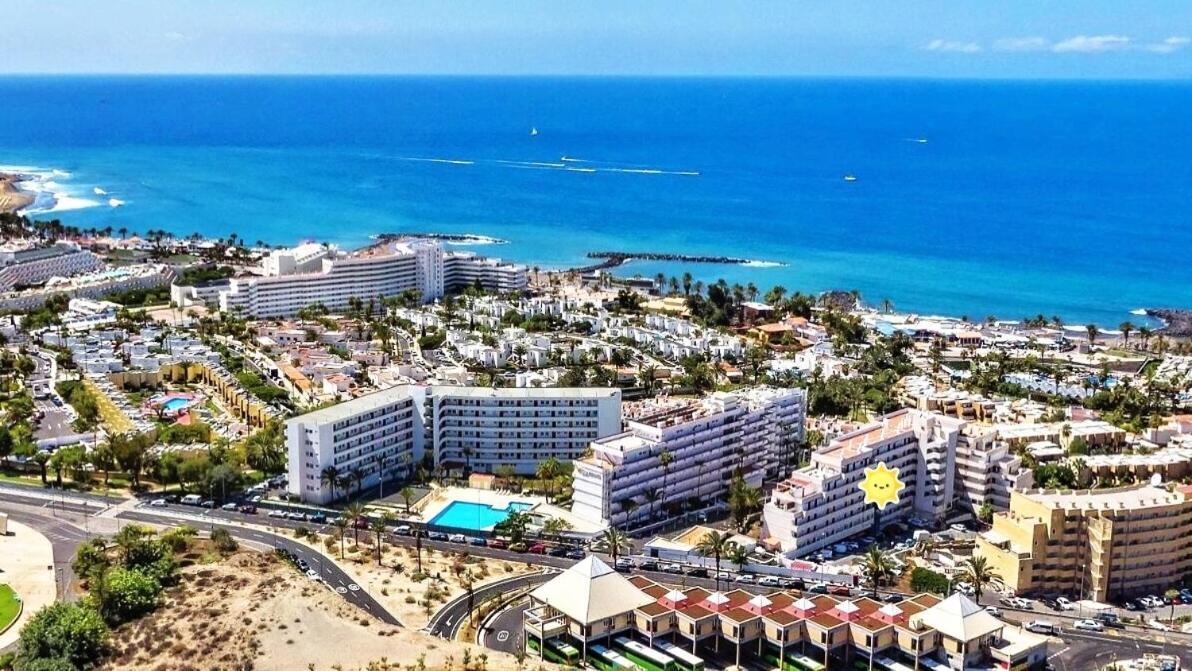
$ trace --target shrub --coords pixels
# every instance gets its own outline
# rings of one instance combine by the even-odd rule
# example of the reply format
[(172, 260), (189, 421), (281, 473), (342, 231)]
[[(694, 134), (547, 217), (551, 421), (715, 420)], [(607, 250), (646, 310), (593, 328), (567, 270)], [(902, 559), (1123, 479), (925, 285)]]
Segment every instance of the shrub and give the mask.
[(108, 622), (116, 624), (136, 618), (151, 611), (156, 607), (162, 586), (154, 579), (137, 570), (120, 568), (115, 568), (108, 571), (103, 579), (104, 588), (95, 592), (100, 610)]
[(946, 576), (940, 573), (921, 567), (917, 567), (913, 569), (911, 576), (911, 589), (916, 592), (932, 592), (940, 594), (947, 594), (950, 589), (950, 582)]
[(230, 553), (238, 550), (238, 543), (226, 529), (218, 528), (211, 531), (211, 540), (215, 548), (222, 553)]
[(52, 665), (52, 660), (60, 660), (79, 668), (86, 668), (99, 658), (107, 646), (110, 634), (107, 624), (94, 608), (84, 603), (71, 603), (61, 602), (46, 607), (37, 612), (24, 627), (20, 636), (16, 668), (20, 670), (68, 668), (60, 664), (56, 667)]

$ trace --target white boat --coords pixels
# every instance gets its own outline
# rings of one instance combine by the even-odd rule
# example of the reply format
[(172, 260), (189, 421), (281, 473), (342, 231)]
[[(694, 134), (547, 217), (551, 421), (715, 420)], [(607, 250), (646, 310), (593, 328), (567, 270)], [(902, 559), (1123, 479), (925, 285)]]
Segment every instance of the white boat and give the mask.
[(536, 127), (532, 127), (530, 131), (530, 135), (533, 136), (537, 136), (539, 133), (537, 128)]
[(125, 204), (123, 200), (118, 199), (114, 198), (110, 198), (108, 202), (110, 207), (120, 207)]
[(846, 174), (843, 178), (844, 181), (849, 182), (855, 182), (857, 179), (857, 177), (851, 174)]

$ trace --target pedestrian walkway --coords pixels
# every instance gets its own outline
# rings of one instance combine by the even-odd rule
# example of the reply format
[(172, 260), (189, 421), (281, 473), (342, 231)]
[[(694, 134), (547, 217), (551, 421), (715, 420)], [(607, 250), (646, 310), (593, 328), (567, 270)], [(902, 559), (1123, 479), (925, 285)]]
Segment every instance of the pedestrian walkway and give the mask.
[(56, 590), (53, 549), (50, 540), (30, 527), (10, 519), (8, 523), (9, 535), (0, 537), (0, 583), (8, 584), (23, 601), (22, 613), (12, 625), (0, 635), (0, 650), (18, 641), (20, 628), (40, 609), (53, 603), (56, 597)]

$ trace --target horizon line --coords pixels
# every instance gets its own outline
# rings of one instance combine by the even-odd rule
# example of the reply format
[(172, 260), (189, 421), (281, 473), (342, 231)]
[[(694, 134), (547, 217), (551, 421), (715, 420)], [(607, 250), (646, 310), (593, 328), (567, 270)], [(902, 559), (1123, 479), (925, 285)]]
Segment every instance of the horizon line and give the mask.
[(789, 73), (718, 73), (714, 74), (664, 73), (635, 74), (629, 73), (481, 73), (349, 72), (112, 72), (0, 72), (0, 78), (91, 78), (114, 77), (137, 78), (355, 78), (460, 79), (628, 79), (650, 80), (675, 79), (734, 80), (757, 79), (780, 80), (884, 80), (929, 81), (1014, 82), (1102, 82), (1181, 83), (1192, 82), (1192, 73), (1180, 76), (983, 76), (979, 75), (967, 76), (894, 74), (811, 74)]

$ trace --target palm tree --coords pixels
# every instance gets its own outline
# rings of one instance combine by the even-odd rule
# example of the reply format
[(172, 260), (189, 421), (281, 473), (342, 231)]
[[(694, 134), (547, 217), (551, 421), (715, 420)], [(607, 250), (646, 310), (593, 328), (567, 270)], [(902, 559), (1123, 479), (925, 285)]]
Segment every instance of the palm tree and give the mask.
[(644, 496), (649, 505), (648, 508), (650, 521), (653, 521), (655, 514), (655, 506), (662, 498), (662, 490), (659, 488), (652, 488), (645, 491)]
[[(376, 555), (376, 559), (379, 566), (381, 563), (382, 537), (386, 530), (388, 522), (391, 521), (391, 515), (387, 513), (382, 519), (374, 520), (370, 525), (370, 531), (372, 531), (375, 537)], [(384, 518), (390, 518), (389, 520)]]
[(1095, 344), (1095, 340), (1098, 333), (1098, 327), (1094, 324), (1089, 324), (1085, 326), (1086, 334), (1090, 348)]
[(603, 552), (608, 554), (613, 564), (615, 565), (618, 557), (622, 551), (627, 551), (632, 549), (632, 544), (628, 536), (614, 527), (609, 526), (593, 545), (593, 549), (599, 552)]
[(359, 494), (364, 476), (364, 471), (358, 467), (352, 469), (347, 476), (355, 483), (356, 493)]
[(894, 576), (894, 565), (889, 555), (874, 544), (869, 547), (861, 561), (861, 569), (871, 589), (872, 596), (876, 598), (879, 585), (883, 580)]
[(340, 475), (337, 467), (330, 465), (322, 470), (320, 474), (320, 482), (328, 486), (331, 494), (330, 501), (335, 501), (336, 488), (339, 482)]
[(405, 506), (405, 511), (408, 516), (410, 513), (410, 501), (414, 495), (413, 489), (407, 485), (402, 488), (399, 492), (399, 496), (403, 499)]
[(961, 573), (962, 579), (973, 587), (975, 598), (979, 601), (985, 587), (992, 583), (1001, 581), (1002, 577), (989, 565), (986, 557), (979, 555), (973, 555), (961, 564)]
[(735, 543), (730, 543), (726, 556), (731, 563), (737, 564), (738, 572), (742, 571), (745, 564), (748, 563), (748, 554), (742, 545)]
[(695, 548), (698, 553), (703, 556), (710, 556), (714, 557), (715, 565), (715, 589), (719, 592), (719, 577), (722, 557), (727, 554), (728, 550), (732, 544), (730, 535), (716, 531), (711, 531), (701, 538)]
[(553, 498), (554, 488), (554, 481), (562, 472), (562, 465), (557, 458), (552, 456), (538, 464), (536, 471), (536, 477), (547, 482), (548, 489), (551, 493)]
[(544, 522), (542, 529), (546, 534), (554, 536), (559, 536), (563, 533), (573, 528), (570, 522), (564, 519), (555, 517), (551, 517)]
[(358, 521), (364, 516), (366, 509), (362, 503), (354, 502), (345, 507), (344, 511), (344, 515), (351, 523), (353, 528), (354, 544), (358, 546)]
[(668, 484), (670, 467), (674, 460), (674, 455), (668, 450), (663, 450), (659, 455), (658, 460), (664, 471), (664, 476), (662, 490), (663, 497), (665, 495)]
[(1123, 345), (1128, 347), (1130, 333), (1135, 329), (1132, 323), (1128, 321), (1120, 323), (1119, 328), (1123, 335)]
[(339, 517), (333, 521), (333, 525), (337, 530), (341, 545), (341, 552), (340, 556), (342, 559), (345, 555), (345, 550), (344, 543), (346, 532), (348, 525), (347, 519), (343, 517)]

